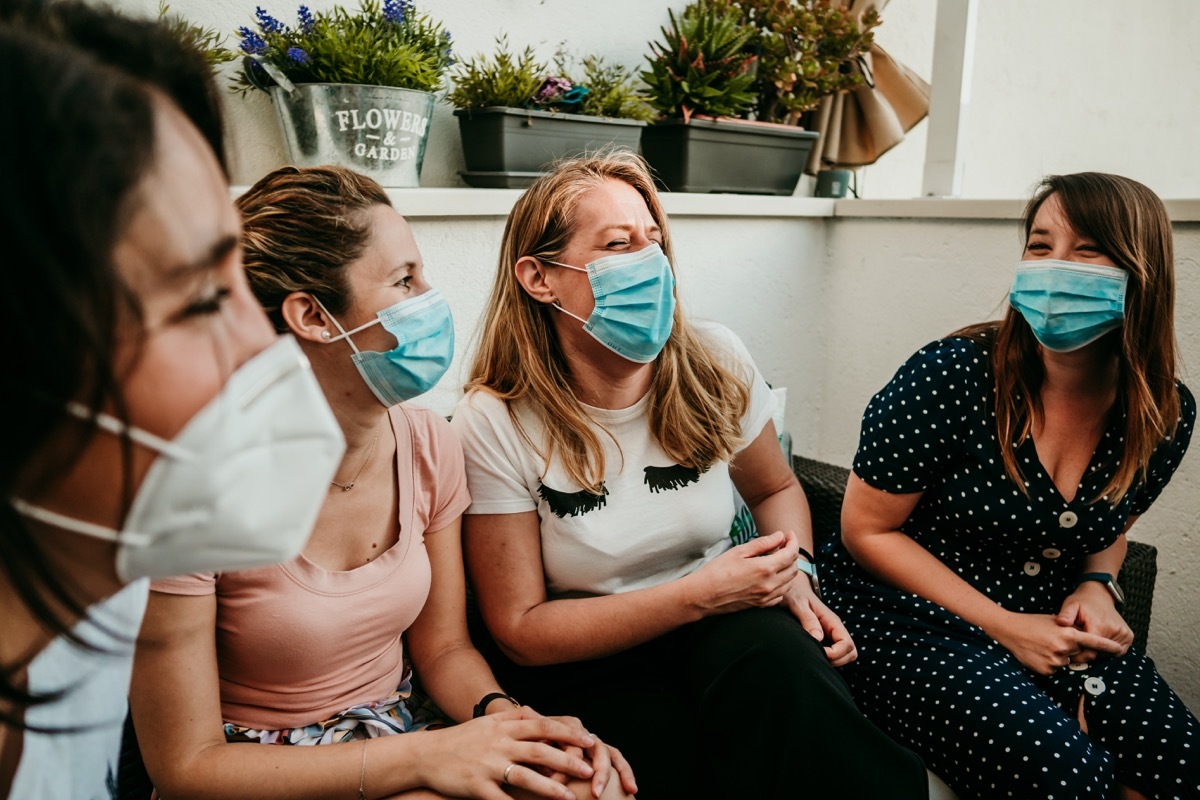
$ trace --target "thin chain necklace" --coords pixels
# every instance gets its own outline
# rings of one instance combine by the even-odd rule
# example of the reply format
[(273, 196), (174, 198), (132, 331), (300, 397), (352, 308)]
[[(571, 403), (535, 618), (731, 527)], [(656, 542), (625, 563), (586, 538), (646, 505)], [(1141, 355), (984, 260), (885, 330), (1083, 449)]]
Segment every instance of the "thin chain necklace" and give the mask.
[(379, 427), (378, 425), (367, 454), (363, 462), (350, 482), (344, 484), (330, 479), (330, 483), (334, 486), (340, 488), (343, 492), (348, 491), (354, 488), (357, 481), (370, 461), (374, 452), (379, 438), (380, 428), (382, 425), (382, 420)]

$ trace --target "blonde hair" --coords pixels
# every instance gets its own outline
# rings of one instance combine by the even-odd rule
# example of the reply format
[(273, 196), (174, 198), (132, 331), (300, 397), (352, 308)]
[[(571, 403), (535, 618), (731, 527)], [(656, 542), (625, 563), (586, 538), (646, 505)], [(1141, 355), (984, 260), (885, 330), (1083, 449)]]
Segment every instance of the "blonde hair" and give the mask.
[[(1170, 219), (1161, 201), (1148, 187), (1127, 178), (1103, 173), (1082, 173), (1045, 177), (1024, 212), (1024, 232), (1027, 241), (1037, 213), (1048, 197), (1055, 195), (1068, 222), (1077, 233), (1091, 239), (1116, 265), (1130, 274), (1118, 352), (1117, 411), (1127, 415), (1122, 443), (1113, 455), (1117, 469), (1098, 497), (1116, 506), (1135, 484), (1143, 481), (1151, 455), (1162, 442), (1174, 435), (1181, 409), (1176, 385), (1177, 357), (1174, 323), (1174, 253)], [(1024, 317), (1011, 307), (1002, 321), (972, 326), (956, 334), (991, 343), (996, 395), (996, 423), (1005, 471), (1023, 492), (1025, 487), (1012, 444), (1019, 446), (1030, 435), (1034, 418), (1042, 413), (1040, 391), (1044, 377), (1039, 345)]]
[(284, 299), (294, 292), (306, 292), (318, 298), (330, 314), (339, 315), (347, 309), (350, 296), (343, 269), (360, 258), (370, 241), (371, 231), (366, 212), (378, 205), (392, 206), (386, 191), (373, 179), (348, 169), (333, 166), (306, 168), (287, 166), (267, 174), (235, 201), (242, 218), (243, 263), (250, 287), (278, 332), (289, 331), (280, 311)]
[[(582, 196), (608, 180), (620, 180), (638, 191), (662, 232), (664, 252), (673, 259), (667, 220), (645, 161), (628, 151), (614, 150), (561, 162), (548, 174), (541, 177), (519, 198), (507, 220), (495, 279), (481, 330), (481, 339), (465, 390), (486, 390), (504, 401), (520, 434), (548, 463), (558, 454), (572, 482), (598, 494), (605, 472), (605, 456), (591, 417), (570, 389), (570, 366), (557, 338), (549, 307), (533, 299), (516, 280), (515, 263), (525, 255), (548, 261), (558, 259), (575, 231), (575, 212)], [(672, 333), (654, 365), (649, 412), (651, 433), (666, 453), (680, 465), (704, 470), (717, 461), (731, 458), (741, 440), (740, 421), (749, 404), (749, 384), (716, 361), (677, 305), (674, 313)], [(546, 442), (533, 442), (516, 414), (516, 405), (525, 401), (544, 426)]]

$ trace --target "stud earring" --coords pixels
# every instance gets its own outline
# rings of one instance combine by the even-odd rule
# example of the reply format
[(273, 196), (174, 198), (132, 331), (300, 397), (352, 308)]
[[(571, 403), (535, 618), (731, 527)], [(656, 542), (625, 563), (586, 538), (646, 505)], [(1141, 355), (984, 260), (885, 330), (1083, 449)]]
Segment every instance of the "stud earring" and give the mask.
[(321, 333), (321, 338), (327, 340), (331, 338), (331, 335), (329, 331), (325, 330), (324, 329)]

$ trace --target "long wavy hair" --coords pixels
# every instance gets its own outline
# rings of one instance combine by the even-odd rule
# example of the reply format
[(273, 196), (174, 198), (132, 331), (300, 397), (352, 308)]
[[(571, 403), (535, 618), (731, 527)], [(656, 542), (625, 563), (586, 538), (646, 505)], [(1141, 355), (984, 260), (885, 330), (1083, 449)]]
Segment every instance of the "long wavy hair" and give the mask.
[[(16, 491), (33, 497), (71, 465), (95, 432), (86, 428), (51, 454), (50, 443), (65, 427), (67, 402), (75, 401), (125, 417), (121, 379), (113, 362), (119, 320), (140, 320), (138, 299), (120, 277), (112, 261), (112, 251), (141, 200), (137, 187), (155, 159), (155, 93), (168, 97), (181, 108), (221, 158), (222, 130), (216, 85), (203, 54), (175, 39), (167, 26), (78, 2), (13, 1), (0, 4), (0, 118), (7, 122), (0, 126), (0, 233), (5, 243), (10, 287), (0, 295), (0, 310), (15, 336), (7, 363), (6, 398), (20, 424), (7, 426), (0, 455), (0, 574), (29, 613), (49, 631), (89, 649), (97, 649), (73, 631), (73, 620), (87, 615), (84, 603), (53, 566), (43, 544), (12, 505)], [(29, 692), (16, 677), (27, 663), (0, 663), (0, 725), (24, 727), (23, 708), (61, 695)], [(124, 508), (132, 502), (131, 443), (123, 441)]]
[[(1116, 413), (1125, 414), (1123, 441), (1112, 457), (1117, 462), (1113, 476), (1098, 496), (1115, 506), (1144, 478), (1152, 452), (1175, 432), (1180, 412), (1176, 382), (1178, 362), (1174, 325), (1175, 288), (1173, 240), (1170, 220), (1162, 201), (1147, 187), (1131, 179), (1109, 174), (1089, 172), (1045, 177), (1024, 211), (1024, 232), (1027, 241), (1038, 211), (1049, 196), (1056, 196), (1067, 220), (1077, 233), (1092, 240), (1119, 267), (1129, 273), (1124, 322), (1119, 335)], [(1040, 391), (1045, 377), (1040, 346), (1024, 317), (1011, 306), (1002, 321), (971, 326), (955, 333), (991, 344), (996, 387), (996, 422), (1005, 472), (1024, 491), (1024, 480), (1014, 451), (1031, 433), (1033, 421), (1042, 414)]]
[[(487, 390), (504, 401), (521, 436), (549, 463), (557, 454), (574, 483), (599, 494), (605, 470), (605, 457), (594, 421), (570, 389), (570, 364), (559, 343), (548, 306), (533, 299), (516, 280), (515, 263), (525, 255), (552, 261), (560, 257), (575, 231), (575, 213), (582, 196), (608, 180), (626, 182), (640, 194), (662, 232), (664, 253), (673, 260), (668, 223), (644, 160), (626, 151), (615, 150), (562, 162), (538, 180), (517, 200), (505, 227), (496, 275), (481, 331), (481, 338), (465, 390)], [(677, 464), (704, 470), (716, 461), (730, 458), (741, 441), (740, 420), (749, 403), (748, 377), (738, 376), (720, 364), (676, 305), (671, 336), (655, 362), (649, 409), (651, 434)], [(521, 424), (517, 409), (520, 404), (538, 416), (546, 433), (544, 442), (534, 442)]]

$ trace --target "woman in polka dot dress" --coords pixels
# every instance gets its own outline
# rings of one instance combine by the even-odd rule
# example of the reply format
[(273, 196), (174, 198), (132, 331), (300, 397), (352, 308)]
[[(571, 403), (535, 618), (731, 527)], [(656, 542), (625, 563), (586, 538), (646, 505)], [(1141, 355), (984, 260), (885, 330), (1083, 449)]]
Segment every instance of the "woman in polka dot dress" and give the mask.
[(1143, 185), (1117, 176), (1088, 173), (1046, 178), (1025, 212), (1026, 245), (1005, 320), (974, 326), (917, 351), (866, 409), (842, 516), (842, 538), (825, 547), (825, 600), (841, 615), (861, 651), (858, 661), (842, 670), (864, 711), (965, 798), (1200, 797), (1200, 725), (1140, 651), (1119, 612), (1116, 576), (1127, 549), (1125, 532), (1163, 490), (1187, 448), (1197, 411), (1193, 396), (1175, 377), (1173, 248), (1169, 220), (1160, 200)]

